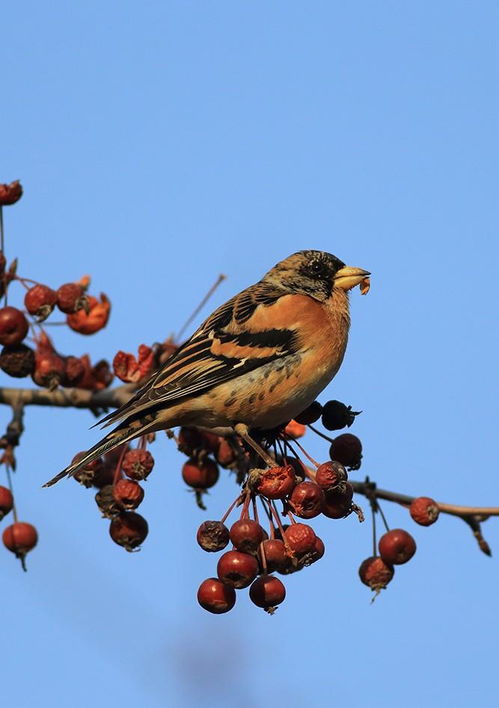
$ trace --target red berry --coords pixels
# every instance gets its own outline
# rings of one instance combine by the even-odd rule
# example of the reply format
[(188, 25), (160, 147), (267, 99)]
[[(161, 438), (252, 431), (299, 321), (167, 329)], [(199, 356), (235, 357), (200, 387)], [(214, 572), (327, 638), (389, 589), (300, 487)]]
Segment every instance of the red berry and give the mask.
[(18, 345), (5, 346), (0, 355), (0, 367), (4, 372), (12, 377), (21, 378), (31, 375), (35, 367), (35, 353), (31, 348), (23, 344), (16, 344)]
[(127, 479), (120, 479), (113, 485), (113, 494), (114, 498), (120, 507), (127, 510), (131, 510), (137, 508), (143, 500), (144, 496), (144, 489), (135, 481)]
[(381, 558), (376, 556), (372, 556), (364, 560), (359, 567), (359, 576), (362, 582), (377, 593), (384, 589), (392, 579), (394, 575), (394, 570), (392, 566), (388, 564)]
[(209, 432), (191, 428), (181, 427), (178, 437), (178, 449), (188, 456), (197, 458), (201, 452), (211, 452), (216, 453), (222, 440), (219, 436)]
[(313, 550), (315, 543), (316, 535), (312, 528), (308, 525), (297, 523), (290, 525), (284, 532), (284, 542), (294, 555), (301, 556)]
[(409, 561), (413, 556), (416, 550), (416, 544), (414, 539), (409, 533), (402, 529), (394, 529), (384, 534), (379, 540), (378, 547), (380, 555), (385, 562), (394, 565), (403, 564)]
[(22, 557), (36, 546), (38, 539), (38, 534), (36, 528), (28, 522), (16, 522), (4, 529), (2, 538), (4, 544), (7, 549), (16, 554), (17, 557)]
[(325, 547), (324, 543), (322, 539), (316, 536), (314, 547), (310, 555), (310, 563), (314, 563), (324, 556), (325, 551)]
[(229, 539), (229, 531), (225, 525), (219, 521), (205, 521), (200, 526), (197, 532), (197, 541), (203, 550), (210, 552), (217, 552), (224, 549), (228, 545)]
[(46, 285), (38, 284), (29, 289), (24, 298), (24, 303), (27, 310), (31, 315), (35, 316), (38, 322), (44, 321), (52, 312), (57, 302), (57, 293)]
[(344, 433), (334, 439), (330, 447), (330, 458), (341, 463), (347, 467), (354, 470), (359, 469), (361, 465), (362, 453), (362, 443), (358, 437), (349, 433)]
[(329, 518), (338, 519), (343, 518), (349, 515), (352, 509), (353, 488), (351, 484), (347, 482), (343, 482), (325, 494), (325, 500), (323, 508), (323, 514)]
[(41, 351), (38, 347), (35, 353), (35, 369), (32, 375), (33, 381), (39, 386), (47, 388), (50, 390), (55, 390), (64, 378), (66, 369), (65, 362), (63, 358), (59, 356), (56, 352), (44, 349)]
[(20, 199), (23, 193), (23, 189), (18, 179), (8, 184), (0, 184), (0, 207), (14, 204)]
[(236, 600), (236, 594), (234, 588), (225, 584), (216, 578), (208, 578), (202, 582), (198, 590), (197, 597), (199, 604), (206, 610), (215, 614), (221, 614), (229, 611), (234, 607)]
[(290, 494), (296, 483), (295, 475), (293, 467), (289, 464), (262, 470), (255, 469), (250, 471), (250, 483), (255, 491), (259, 494), (269, 499), (282, 499)]
[(252, 584), (249, 591), (250, 598), (256, 606), (269, 610), (284, 601), (286, 594), (285, 587), (281, 580), (272, 575), (262, 575), (255, 580)]
[(409, 508), (410, 514), (414, 521), (419, 524), (425, 526), (429, 526), (437, 521), (440, 511), (437, 503), (433, 499), (426, 497), (419, 497), (413, 500)]
[(230, 539), (237, 550), (247, 553), (253, 553), (257, 550), (264, 538), (264, 530), (257, 522), (251, 519), (240, 519), (231, 526), (230, 533)]
[(313, 518), (321, 513), (325, 499), (324, 493), (320, 486), (313, 482), (305, 481), (295, 486), (291, 495), (289, 502), (291, 509), (298, 517), (308, 519)]
[(152, 455), (149, 451), (141, 449), (133, 449), (126, 452), (123, 459), (122, 468), (125, 474), (130, 478), (137, 481), (145, 480), (152, 470), (154, 466), (154, 459)]
[(217, 573), (220, 580), (226, 584), (230, 585), (235, 588), (240, 589), (249, 586), (256, 576), (258, 572), (258, 563), (254, 556), (238, 551), (229, 551), (222, 555), (217, 564)]
[(325, 491), (329, 491), (335, 487), (340, 483), (346, 481), (348, 478), (347, 473), (344, 467), (341, 463), (334, 461), (329, 461), (322, 464), (317, 468), (315, 478), (316, 483)]
[(277, 572), (282, 572), (289, 563), (290, 559), (286, 552), (286, 548), (284, 542), (278, 539), (268, 539), (263, 542), (262, 547), (262, 552), (265, 556), (266, 564), (268, 572), (279, 571)]
[(0, 344), (5, 345), (12, 345), (19, 344), (26, 336), (29, 327), (28, 322), (24, 314), (19, 309), (9, 306), (7, 306), (0, 309)]
[[(88, 488), (92, 486), (100, 488), (113, 483), (114, 477), (114, 468), (111, 469), (105, 465), (102, 458), (98, 458), (88, 463), (84, 467), (79, 470), (73, 476), (76, 481)], [(78, 453), (73, 457), (72, 464), (81, 460), (87, 454), (86, 450)]]
[(318, 401), (314, 401), (311, 405), (302, 412), (299, 415), (295, 416), (295, 421), (304, 425), (308, 425), (313, 423), (317, 421), (320, 417), (322, 412), (322, 406)]
[(13, 506), (13, 497), (11, 491), (7, 488), (3, 486), (0, 486), (0, 521), (12, 510)]
[(57, 289), (57, 305), (60, 310), (65, 313), (68, 314), (74, 313), (85, 307), (87, 303), (87, 299), (84, 293), (84, 289), (79, 283), (66, 283)]
[(148, 524), (145, 518), (137, 513), (129, 511), (126, 511), (121, 513), (111, 521), (109, 532), (114, 542), (123, 547), (128, 551), (132, 551), (142, 544), (148, 534)]
[(187, 484), (195, 489), (207, 489), (215, 485), (219, 477), (219, 472), (218, 467), (214, 461), (206, 457), (201, 461), (197, 462), (194, 458), (189, 459), (182, 467), (182, 477)]
[(227, 439), (222, 438), (218, 447), (215, 456), (217, 461), (222, 467), (226, 468), (234, 463), (236, 459), (236, 455), (234, 449)]

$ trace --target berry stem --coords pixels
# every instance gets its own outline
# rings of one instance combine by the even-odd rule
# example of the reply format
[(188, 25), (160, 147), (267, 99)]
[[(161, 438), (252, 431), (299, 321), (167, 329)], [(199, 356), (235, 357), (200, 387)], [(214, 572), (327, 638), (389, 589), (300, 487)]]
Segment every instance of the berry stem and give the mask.
[(221, 520), (221, 523), (225, 523), (226, 520), (230, 514), (236, 506), (237, 505), (241, 503), (241, 496), (243, 495), (239, 495), (232, 503), (227, 510)]
[(315, 433), (324, 439), (331, 443), (333, 442), (333, 438), (330, 437), (320, 431), (313, 426), (314, 425), (309, 424), (308, 427)]
[(186, 329), (204, 306), (209, 299), (221, 283), (226, 277), (224, 274), (220, 274), (214, 284), (210, 288), (204, 297), (199, 304), (188, 318), (175, 337), (174, 336), (174, 341), (178, 341)]
[[(317, 468), (319, 467), (319, 463), (311, 457), (299, 442), (295, 439), (294, 438), (293, 442), (311, 463)], [(299, 459), (299, 457), (294, 451), (289, 439), (286, 439), (286, 443), (293, 452), (298, 459)]]
[[(14, 522), (17, 523), (18, 521), (18, 517), (12, 480), (11, 469), (9, 464), (6, 464), (6, 471), (8, 486), (12, 495), (13, 501), (13, 506), (12, 510)], [(24, 563), (23, 567), (24, 569)]]

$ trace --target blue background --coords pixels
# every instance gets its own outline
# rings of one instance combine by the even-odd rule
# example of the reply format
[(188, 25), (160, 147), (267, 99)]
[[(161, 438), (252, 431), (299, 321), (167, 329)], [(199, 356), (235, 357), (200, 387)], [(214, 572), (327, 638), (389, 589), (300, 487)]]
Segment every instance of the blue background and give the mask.
[[(105, 291), (114, 303), (109, 328), (88, 340), (61, 328), (53, 331), (61, 352), (112, 358), (117, 349), (131, 350), (176, 332), (220, 272), (229, 275), (203, 314), (255, 280), (276, 261), (301, 248), (320, 248), (373, 272), (371, 294), (352, 293), (352, 338), (343, 368), (322, 399), (339, 398), (364, 411), (354, 427), (365, 447), (363, 470), (383, 487), (462, 504), (497, 505), (497, 404), (498, 44), (499, 6), (494, 2), (205, 2), (27, 2), (2, 8), (0, 181), (23, 179), (24, 200), (5, 211), (8, 258), (20, 257), (20, 273), (54, 286), (91, 272), (94, 292)], [(406, 526), (417, 537), (418, 553), (372, 606), (369, 591), (357, 580), (357, 566), (370, 552), (370, 528), (351, 518), (313, 524), (328, 545), (324, 560), (287, 580), (288, 598), (273, 618), (254, 608), (242, 592), (233, 612), (217, 618), (202, 611), (194, 600), (199, 581), (215, 572), (215, 558), (196, 547), (195, 530), (204, 518), (180, 479), (181, 455), (162, 436), (152, 449), (157, 459), (142, 508), (150, 523), (150, 535), (141, 552), (129, 556), (111, 542), (89, 492), (69, 480), (48, 491), (40, 485), (95, 439), (89, 412), (29, 408), (15, 482), (20, 516), (39, 527), (40, 541), (25, 575), (7, 551), (2, 552), (2, 704), (16, 706), (201, 706), (267, 706), (281, 701), (289, 706), (492, 706), (497, 701), (497, 562), (480, 554), (466, 525), (448, 516), (429, 529), (415, 526), (404, 509), (384, 504), (391, 526)], [(208, 519), (221, 515), (237, 491), (226, 473), (209, 498)], [(483, 528), (494, 549), (499, 548), (499, 522), (493, 518)], [(324, 459), (328, 448), (311, 438), (310, 451)]]

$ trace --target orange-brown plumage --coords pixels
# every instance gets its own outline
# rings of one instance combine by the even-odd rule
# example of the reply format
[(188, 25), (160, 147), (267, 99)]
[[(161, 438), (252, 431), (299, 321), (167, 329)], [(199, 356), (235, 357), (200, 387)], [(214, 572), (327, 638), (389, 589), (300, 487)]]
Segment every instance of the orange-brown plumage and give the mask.
[(301, 251), (280, 262), (257, 283), (243, 291), (217, 309), (142, 388), (123, 406), (102, 420), (105, 425), (118, 423), (117, 427), (92, 448), (78, 463), (71, 465), (50, 481), (49, 485), (76, 471), (105, 452), (148, 432), (182, 425), (194, 427), (235, 428), (243, 424), (252, 428), (269, 429), (287, 421), (305, 409), (336, 374), (342, 362), (347, 343), (349, 326), (348, 290), (366, 280), (367, 272), (358, 268), (350, 268), (330, 254), (318, 251)]

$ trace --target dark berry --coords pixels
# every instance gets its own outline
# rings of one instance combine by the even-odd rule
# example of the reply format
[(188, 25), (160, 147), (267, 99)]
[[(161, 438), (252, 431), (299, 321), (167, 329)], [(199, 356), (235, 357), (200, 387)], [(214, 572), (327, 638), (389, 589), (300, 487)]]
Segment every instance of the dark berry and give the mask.
[(345, 482), (348, 478), (348, 476), (344, 466), (339, 462), (333, 461), (329, 461), (319, 465), (316, 471), (315, 478), (316, 483), (325, 491), (329, 491), (338, 486), (341, 482)]
[(57, 289), (57, 307), (63, 312), (67, 314), (74, 313), (87, 305), (87, 299), (84, 293), (84, 289), (79, 283), (66, 283)]
[(359, 576), (362, 582), (374, 591), (378, 593), (387, 586), (394, 576), (394, 571), (393, 567), (381, 558), (376, 556), (372, 556), (364, 560), (359, 567)]
[(129, 510), (135, 509), (140, 505), (144, 498), (144, 490), (136, 481), (128, 479), (119, 479), (113, 486), (113, 495), (115, 500), (122, 509)]
[(133, 449), (127, 451), (123, 459), (122, 468), (125, 474), (130, 478), (136, 481), (141, 481), (147, 478), (154, 466), (154, 459), (152, 455), (149, 451), (141, 449)]
[(287, 465), (265, 469), (254, 469), (250, 471), (250, 484), (257, 493), (269, 499), (282, 499), (290, 494), (295, 485), (296, 481), (293, 467), (287, 463)]
[(12, 377), (18, 378), (22, 378), (33, 374), (35, 366), (35, 353), (31, 348), (23, 344), (4, 346), (0, 355), (0, 368), (7, 374)]
[(13, 506), (13, 496), (10, 490), (4, 486), (0, 486), (0, 521), (12, 510)]
[(320, 418), (322, 411), (322, 406), (318, 401), (314, 401), (308, 408), (295, 417), (296, 422), (306, 425), (311, 424), (315, 422)]
[(342, 482), (331, 490), (325, 493), (325, 500), (323, 508), (323, 514), (329, 518), (338, 519), (348, 516), (352, 510), (353, 486), (347, 482)]
[(325, 428), (329, 430), (337, 430), (351, 426), (355, 418), (358, 413), (351, 410), (351, 406), (347, 406), (342, 402), (335, 400), (331, 400), (325, 404), (322, 410), (322, 423)]
[(305, 481), (295, 486), (289, 500), (290, 507), (294, 514), (301, 518), (308, 519), (313, 518), (321, 513), (325, 499), (324, 492), (319, 485), (313, 482)]
[(314, 548), (316, 536), (312, 528), (308, 525), (299, 523), (295, 523), (290, 525), (284, 532), (284, 541), (286, 545), (295, 556), (300, 556), (310, 552)]
[(348, 433), (344, 433), (334, 439), (330, 447), (330, 456), (331, 460), (337, 461), (349, 468), (355, 470), (360, 468), (362, 456), (362, 445), (360, 439), (355, 435)]
[(24, 303), (27, 310), (31, 315), (35, 316), (38, 322), (44, 321), (52, 312), (57, 302), (57, 293), (46, 285), (38, 284), (29, 289), (24, 298)]

